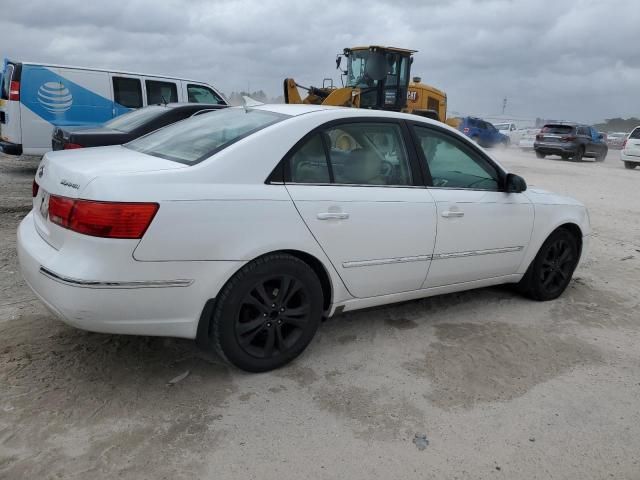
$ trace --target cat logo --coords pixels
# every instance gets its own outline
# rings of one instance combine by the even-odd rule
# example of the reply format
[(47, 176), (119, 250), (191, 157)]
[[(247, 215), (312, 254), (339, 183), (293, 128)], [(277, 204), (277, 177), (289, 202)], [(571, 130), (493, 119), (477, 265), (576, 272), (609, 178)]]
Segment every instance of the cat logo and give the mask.
[(418, 99), (418, 92), (416, 91), (409, 91), (407, 95), (407, 100), (410, 101), (416, 102)]

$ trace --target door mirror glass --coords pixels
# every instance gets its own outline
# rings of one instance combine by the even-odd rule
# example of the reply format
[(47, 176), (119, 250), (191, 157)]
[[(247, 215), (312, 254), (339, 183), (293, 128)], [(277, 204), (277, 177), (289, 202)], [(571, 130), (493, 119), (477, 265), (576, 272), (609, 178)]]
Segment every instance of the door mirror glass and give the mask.
[(518, 175), (512, 173), (508, 173), (506, 177), (505, 184), (505, 191), (508, 193), (521, 193), (527, 189), (526, 183), (524, 179)]

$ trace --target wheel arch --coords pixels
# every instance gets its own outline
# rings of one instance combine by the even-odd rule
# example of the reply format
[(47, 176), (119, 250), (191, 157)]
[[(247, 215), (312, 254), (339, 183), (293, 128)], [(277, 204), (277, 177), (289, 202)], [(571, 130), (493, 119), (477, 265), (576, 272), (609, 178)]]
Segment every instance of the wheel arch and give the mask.
[[(316, 256), (304, 251), (293, 249), (281, 249), (263, 253), (248, 261), (234, 271), (224, 283), (220, 289), (221, 292), (228, 283), (246, 264), (268, 255), (275, 254), (288, 254), (299, 259), (309, 266), (319, 278), (321, 285), (323, 296), (323, 306), (326, 313), (330, 309), (334, 295), (334, 286), (330, 275), (325, 265)], [(216, 296), (206, 301), (199, 319), (197, 329), (196, 340), (199, 345), (206, 346), (209, 341), (209, 336), (210, 320), (216, 305)]]

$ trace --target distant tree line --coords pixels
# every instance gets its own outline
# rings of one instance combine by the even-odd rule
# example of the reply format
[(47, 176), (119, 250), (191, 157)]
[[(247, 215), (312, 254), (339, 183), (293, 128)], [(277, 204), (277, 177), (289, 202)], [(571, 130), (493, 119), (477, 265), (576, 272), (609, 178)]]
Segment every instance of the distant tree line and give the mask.
[(284, 96), (274, 97), (268, 97), (266, 93), (262, 90), (258, 90), (250, 93), (245, 91), (236, 92), (232, 92), (228, 97), (229, 101), (232, 105), (242, 105), (243, 101), (243, 96), (246, 96), (263, 103), (284, 103)]
[(640, 118), (632, 117), (627, 119), (620, 118), (616, 118), (606, 119), (605, 122), (594, 125), (598, 130), (608, 132), (629, 132), (635, 128), (636, 126), (640, 126)]

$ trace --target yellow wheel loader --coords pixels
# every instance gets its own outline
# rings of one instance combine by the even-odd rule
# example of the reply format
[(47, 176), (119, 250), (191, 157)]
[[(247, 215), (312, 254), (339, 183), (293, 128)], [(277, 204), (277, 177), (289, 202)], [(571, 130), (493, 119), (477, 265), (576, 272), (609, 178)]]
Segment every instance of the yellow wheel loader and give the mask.
[[(410, 82), (410, 72), (415, 50), (377, 46), (346, 48), (336, 59), (336, 68), (340, 68), (343, 58), (346, 58), (346, 68), (343, 72), (344, 79), (342, 87), (334, 87), (332, 83), (325, 80), (322, 87), (304, 87), (296, 83), (294, 79), (288, 77), (284, 82), (284, 92), (285, 102), (294, 104), (298, 103), (340, 106), (408, 112), (446, 122), (447, 98), (445, 93), (431, 86), (421, 83), (420, 77), (414, 77)], [(300, 94), (298, 88), (306, 90), (307, 94), (303, 99)]]

